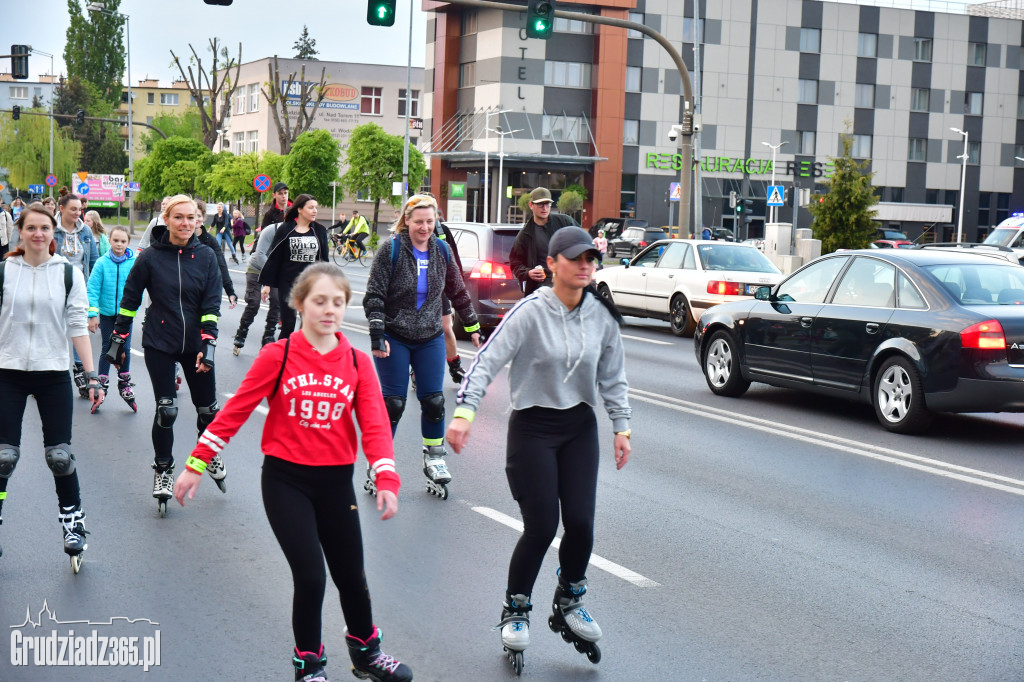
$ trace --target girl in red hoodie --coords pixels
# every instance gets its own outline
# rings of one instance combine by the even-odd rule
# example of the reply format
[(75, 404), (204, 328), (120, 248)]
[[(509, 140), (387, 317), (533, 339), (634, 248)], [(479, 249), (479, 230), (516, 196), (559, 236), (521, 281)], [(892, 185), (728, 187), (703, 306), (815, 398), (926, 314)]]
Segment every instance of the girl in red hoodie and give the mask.
[(325, 651), (321, 642), (321, 614), (326, 582), (322, 555), (340, 594), (347, 629), (346, 640), (357, 677), (384, 682), (404, 682), (413, 678), (408, 667), (380, 650), (380, 632), (373, 624), (369, 594), (364, 572), (361, 533), (352, 479), (359, 445), (352, 416), (358, 419), (363, 450), (378, 479), (377, 507), (385, 521), (396, 513), (400, 479), (395, 470), (389, 420), (372, 360), (364, 352), (356, 351), (338, 330), (352, 291), (339, 267), (323, 262), (308, 267), (293, 284), (290, 303), (302, 317), (302, 329), (262, 349), (237, 391), (201, 436), (175, 486), (175, 498), (184, 506), (185, 498), (192, 499), (210, 459), (221, 452), (264, 397), (269, 406), (262, 437), (263, 465), (261, 483), (266, 515), (292, 570), (294, 585), (292, 624), (295, 640), (295, 680), (324, 680)]

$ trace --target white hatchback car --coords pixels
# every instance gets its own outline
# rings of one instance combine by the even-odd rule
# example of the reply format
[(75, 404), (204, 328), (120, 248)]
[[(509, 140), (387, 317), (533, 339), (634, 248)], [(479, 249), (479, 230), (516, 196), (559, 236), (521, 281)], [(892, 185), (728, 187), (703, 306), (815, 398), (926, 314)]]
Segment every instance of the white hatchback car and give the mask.
[(673, 334), (692, 337), (698, 321), (705, 310), (720, 303), (751, 298), (759, 287), (776, 285), (784, 277), (777, 267), (754, 246), (718, 241), (683, 239), (666, 239), (654, 243), (621, 266), (608, 267), (595, 273), (595, 281), (599, 294), (612, 301), (623, 315), (653, 318), (669, 321)]

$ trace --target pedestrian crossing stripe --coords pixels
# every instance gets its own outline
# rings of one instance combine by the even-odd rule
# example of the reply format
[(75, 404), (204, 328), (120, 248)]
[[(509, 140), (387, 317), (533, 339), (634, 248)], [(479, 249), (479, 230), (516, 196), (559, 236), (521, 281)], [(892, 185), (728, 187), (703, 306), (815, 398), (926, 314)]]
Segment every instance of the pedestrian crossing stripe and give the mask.
[(766, 203), (769, 206), (784, 206), (783, 194), (783, 190), (782, 186), (770, 186), (770, 192)]

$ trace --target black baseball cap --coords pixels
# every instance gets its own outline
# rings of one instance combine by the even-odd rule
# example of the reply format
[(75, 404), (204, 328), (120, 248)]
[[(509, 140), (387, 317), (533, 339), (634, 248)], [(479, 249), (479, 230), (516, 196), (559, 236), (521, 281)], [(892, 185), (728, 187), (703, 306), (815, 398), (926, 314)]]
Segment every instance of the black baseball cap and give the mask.
[(571, 260), (587, 252), (593, 252), (595, 256), (600, 257), (600, 252), (594, 245), (589, 233), (581, 228), (573, 226), (567, 226), (557, 230), (549, 242), (548, 257), (555, 258), (560, 254)]
[(272, 192), (276, 193), (280, 191), (289, 189), (286, 183), (282, 182), (278, 182), (274, 184)]

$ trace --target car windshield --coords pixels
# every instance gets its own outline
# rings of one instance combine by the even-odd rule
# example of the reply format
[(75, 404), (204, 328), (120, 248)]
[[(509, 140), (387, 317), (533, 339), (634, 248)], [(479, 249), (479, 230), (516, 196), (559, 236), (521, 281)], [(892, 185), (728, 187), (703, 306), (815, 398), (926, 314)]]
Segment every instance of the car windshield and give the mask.
[(1014, 242), (1020, 228), (995, 228), (986, 238), (983, 243), (987, 245), (1009, 246)]
[(889, 230), (882, 230), (882, 239), (893, 240), (908, 240), (907, 236), (904, 232)]
[(965, 305), (1024, 305), (1024, 268), (1008, 264), (1004, 265), (993, 264), (951, 264), (924, 266), (925, 270), (931, 273), (956, 300)]
[(494, 240), (492, 258), (505, 263), (509, 263), (509, 255), (514, 241), (520, 230), (493, 230)]
[(701, 261), (702, 269), (710, 271), (732, 271), (766, 273), (780, 273), (775, 265), (757, 249), (740, 245), (702, 243), (697, 245), (697, 250)]

